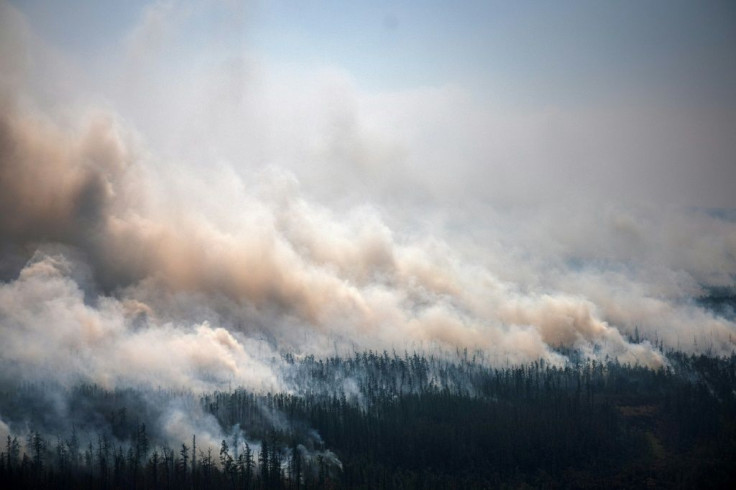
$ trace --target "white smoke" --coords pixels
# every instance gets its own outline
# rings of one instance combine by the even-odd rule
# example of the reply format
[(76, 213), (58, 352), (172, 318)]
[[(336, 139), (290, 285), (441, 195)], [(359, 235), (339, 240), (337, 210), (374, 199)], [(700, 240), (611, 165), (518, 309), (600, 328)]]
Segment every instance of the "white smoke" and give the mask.
[[(604, 138), (606, 126), (573, 124), (574, 120), (596, 121), (594, 113), (507, 114), (480, 103), (461, 87), (440, 87), (376, 95), (362, 92), (351, 77), (333, 68), (294, 74), (297, 83), (252, 52), (228, 53), (220, 63), (177, 67), (178, 84), (169, 83), (162, 52), (171, 53), (191, 12), (174, 2), (153, 5), (122, 43), (119, 71), (135, 90), (92, 76), (88, 79), (104, 96), (84, 98), (66, 85), (42, 88), (37, 63), (22, 63), (55, 56), (13, 7), (3, 3), (0, 100), (0, 244), (3, 248), (0, 323), (4, 344), (0, 364), (9, 378), (49, 377), (64, 382), (90, 380), (105, 386), (155, 384), (201, 391), (232, 384), (257, 389), (280, 389), (278, 351), (326, 355), (358, 349), (441, 350), (480, 349), (491, 362), (563, 361), (559, 348), (655, 366), (664, 362), (656, 344), (688, 351), (733, 352), (734, 323), (697, 305), (693, 300), (709, 286), (731, 286), (736, 272), (736, 223), (701, 210), (663, 203), (657, 191), (648, 205), (640, 203), (649, 189), (629, 172), (638, 204), (617, 204), (616, 193), (625, 194), (626, 178), (605, 191), (610, 155), (619, 155), (628, 170), (641, 155), (619, 151), (627, 143)], [(580, 161), (594, 157), (590, 172), (568, 154), (579, 135), (589, 136)], [(560, 196), (579, 175), (587, 185)], [(637, 331), (649, 341), (637, 344), (627, 340)], [(666, 130), (668, 137), (689, 129)]]

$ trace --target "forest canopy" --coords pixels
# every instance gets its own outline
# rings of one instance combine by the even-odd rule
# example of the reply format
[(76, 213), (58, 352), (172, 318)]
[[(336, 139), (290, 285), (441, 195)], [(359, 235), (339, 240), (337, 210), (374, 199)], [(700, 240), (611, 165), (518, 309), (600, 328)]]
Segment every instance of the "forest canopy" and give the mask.
[[(722, 358), (669, 353), (667, 367), (656, 368), (580, 359), (563, 366), (546, 365), (544, 361), (495, 369), (461, 352), (454, 361), (416, 355), (367, 352), (348, 357), (316, 358), (285, 355), (287, 391), (258, 393), (237, 389), (200, 394), (148, 389), (108, 389), (86, 384), (65, 388), (51, 384), (26, 385), (0, 395), (0, 412), (13, 435), (7, 436), (0, 460), (0, 479), (9, 488), (478, 488), (498, 487), (635, 488), (653, 485), (677, 488), (729, 488), (736, 480), (733, 458), (736, 450), (736, 357)], [(178, 439), (161, 427), (179, 424), (185, 416), (194, 421)]]

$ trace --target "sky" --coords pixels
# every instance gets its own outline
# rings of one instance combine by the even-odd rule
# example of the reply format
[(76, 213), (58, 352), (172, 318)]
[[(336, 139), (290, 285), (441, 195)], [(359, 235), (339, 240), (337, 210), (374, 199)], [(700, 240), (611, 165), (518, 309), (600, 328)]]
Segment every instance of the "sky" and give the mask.
[(733, 312), (711, 311), (697, 299), (716, 291), (733, 291), (736, 263), (736, 8), (729, 2), (315, 2), (258, 1), (58, 2), (5, 0), (0, 3), (0, 329), (6, 349), (0, 363), (7, 378), (52, 377), (61, 382), (84, 379), (110, 386), (156, 383), (202, 391), (233, 382), (252, 388), (279, 388), (278, 352), (327, 355), (365, 349), (446, 353), (466, 348), (480, 351), (491, 365), (532, 361), (567, 362), (559, 347), (575, 349), (590, 357), (657, 366), (666, 363), (663, 350), (732, 354), (736, 330)]
[[(201, 158), (223, 158), (240, 165), (261, 151), (258, 164), (281, 157), (292, 161), (299, 156), (273, 156), (284, 148), (261, 148), (268, 136), (251, 143), (238, 130), (253, 133), (246, 120), (260, 120), (259, 110), (268, 111), (284, 138), (303, 139), (306, 125), (325, 124), (341, 139), (340, 131), (358, 132), (357, 138), (377, 138), (400, 155), (373, 162), (371, 187), (393, 196), (397, 190), (384, 183), (399, 165), (407, 181), (438, 199), (471, 193), (480, 200), (516, 203), (521, 195), (555, 201), (561, 195), (597, 192), (609, 197), (708, 208), (736, 207), (730, 183), (736, 181), (734, 154), (736, 10), (729, 2), (555, 2), (462, 2), (459, 6), (440, 2), (183, 2), (13, 2), (40, 43), (55, 51), (69, 80), (58, 81), (62, 99), (97, 97), (133, 121), (153, 147), (170, 150), (212, 128), (210, 154)], [(193, 113), (210, 118), (205, 128), (181, 122)], [(268, 97), (284, 99), (281, 108), (262, 107)], [(308, 185), (313, 172), (291, 168)], [(314, 146), (316, 134), (303, 143)], [(309, 104), (321, 105), (318, 115)], [(293, 152), (304, 152), (295, 142)]]

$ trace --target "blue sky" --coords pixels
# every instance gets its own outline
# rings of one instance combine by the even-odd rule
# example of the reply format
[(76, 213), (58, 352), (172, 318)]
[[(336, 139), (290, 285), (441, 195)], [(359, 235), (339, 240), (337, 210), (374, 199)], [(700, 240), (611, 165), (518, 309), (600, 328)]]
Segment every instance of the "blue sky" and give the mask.
[(700, 2), (372, 2), (355, 7), (355, 2), (313, 2), (308, 9), (289, 2), (278, 2), (266, 8), (262, 16), (264, 23), (256, 32), (257, 42), (268, 52), (285, 59), (333, 63), (344, 67), (371, 85), (405, 86), (453, 82), (470, 83), (478, 87), (505, 88), (515, 95), (542, 103), (575, 102), (589, 98), (612, 96), (623, 90), (637, 90), (653, 95), (666, 86), (679, 95), (719, 90), (721, 94), (736, 81), (736, 63), (732, 54), (736, 44), (735, 7)]
[[(235, 2), (210, 2), (210, 6), (195, 5), (183, 41), (189, 38), (191, 49), (197, 49), (197, 40), (215, 31), (230, 30), (230, 44), (245, 43), (275, 60), (304, 64), (327, 64), (340, 66), (355, 76), (359, 83), (370, 89), (403, 88), (452, 82), (472, 84), (479, 88), (505, 88), (514, 96), (540, 103), (581, 101), (590, 98), (619, 96), (624, 90), (654, 95), (672, 92), (672, 96), (708, 99), (732, 95), (728, 89), (736, 84), (736, 63), (733, 54), (736, 43), (736, 6), (729, 2), (654, 1), (646, 2), (527, 2), (419, 2), (261, 1), (234, 8)], [(69, 2), (13, 1), (26, 14), (42, 36), (70, 51), (85, 55), (99, 53), (116, 46), (139, 20), (147, 2), (101, 2), (74, 0)], [(222, 21), (230, 16), (240, 18), (235, 28), (223, 28)]]

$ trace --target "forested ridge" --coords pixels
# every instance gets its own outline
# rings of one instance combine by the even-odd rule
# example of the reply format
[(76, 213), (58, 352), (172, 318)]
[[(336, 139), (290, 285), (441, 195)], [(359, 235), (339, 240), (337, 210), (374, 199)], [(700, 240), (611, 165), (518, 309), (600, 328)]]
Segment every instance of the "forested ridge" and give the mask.
[[(668, 353), (668, 365), (659, 369), (574, 358), (562, 367), (538, 362), (522, 366), (492, 367), (461, 352), (456, 360), (420, 355), (366, 352), (344, 358), (284, 357), (284, 392), (262, 394), (238, 388), (200, 395), (152, 389), (109, 389), (81, 383), (70, 388), (39, 384), (4, 389), (0, 399), (0, 415), (16, 436), (7, 436), (0, 455), (0, 481), (2, 488), (229, 488), (274, 489), (321, 488), (735, 488), (736, 482), (736, 359)], [(163, 428), (180, 414), (198, 413), (217, 428), (204, 426), (208, 434), (191, 433), (175, 443)], [(223, 435), (216, 448), (206, 442), (215, 433)], [(173, 399), (181, 410), (172, 416), (166, 412)]]

